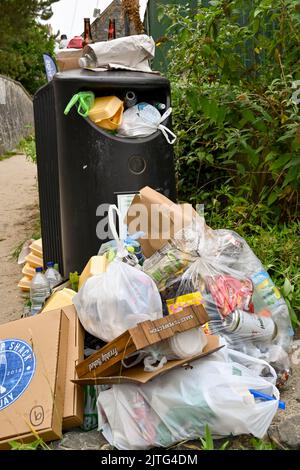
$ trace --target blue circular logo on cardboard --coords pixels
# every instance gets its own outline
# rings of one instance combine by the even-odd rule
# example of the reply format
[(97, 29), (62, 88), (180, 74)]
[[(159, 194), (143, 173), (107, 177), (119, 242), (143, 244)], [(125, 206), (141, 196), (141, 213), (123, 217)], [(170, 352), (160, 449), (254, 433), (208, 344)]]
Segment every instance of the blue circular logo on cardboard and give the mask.
[(35, 355), (30, 345), (24, 341), (15, 339), (6, 340), (0, 341), (0, 411), (12, 404), (22, 395), (29, 385), (35, 372), (36, 366), (36, 360)]

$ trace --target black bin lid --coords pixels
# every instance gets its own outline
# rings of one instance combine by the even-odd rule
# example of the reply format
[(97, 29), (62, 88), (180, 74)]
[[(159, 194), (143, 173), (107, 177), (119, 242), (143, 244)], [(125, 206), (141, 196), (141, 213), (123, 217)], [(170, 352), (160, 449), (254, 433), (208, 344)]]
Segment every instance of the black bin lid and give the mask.
[(78, 82), (79, 85), (97, 84), (101, 86), (118, 87), (135, 87), (142, 88), (143, 86), (152, 88), (163, 87), (169, 87), (169, 80), (161, 75), (160, 74), (129, 71), (123, 70), (113, 70), (96, 72), (84, 69), (76, 69), (57, 73), (54, 77), (54, 82), (58, 81), (61, 82)]

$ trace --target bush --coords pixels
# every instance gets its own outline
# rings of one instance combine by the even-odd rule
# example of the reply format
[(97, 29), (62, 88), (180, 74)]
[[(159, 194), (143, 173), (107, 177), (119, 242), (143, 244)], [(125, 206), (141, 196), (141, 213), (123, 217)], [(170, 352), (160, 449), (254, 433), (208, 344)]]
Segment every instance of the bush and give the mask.
[(172, 22), (169, 33), (172, 46), (169, 54), (170, 62), (169, 74), (172, 82), (175, 131), (178, 136), (176, 150), (179, 194), (182, 199), (209, 203), (221, 186), (232, 188), (227, 197), (239, 197), (246, 213), (262, 205), (268, 209), (268, 220), (276, 221), (293, 220), (297, 218), (300, 180), (300, 118), (297, 105), (292, 100), (294, 81), (300, 78), (300, 67), (297, 55), (300, 38), (298, 34), (300, 23), (300, 0), (231, 0), (212, 0), (206, 8), (200, 3), (196, 12), (187, 6), (169, 6), (168, 14)]
[(176, 145), (176, 163), (179, 199), (195, 203), (204, 203), (207, 223), (213, 228), (226, 228), (235, 230), (246, 239), (266, 267), (286, 298), (294, 325), (299, 324), (300, 312), (299, 258), (300, 250), (298, 214), (300, 177), (300, 119), (298, 105), (293, 101), (294, 82), (300, 79), (300, 65), (297, 57), (300, 39), (300, 0), (213, 0), (209, 2), (200, 2), (196, 11), (185, 5), (170, 6), (161, 11), (161, 16), (167, 14), (172, 23), (168, 35), (171, 46), (169, 54), (169, 77), (172, 83), (174, 128), (178, 138)]

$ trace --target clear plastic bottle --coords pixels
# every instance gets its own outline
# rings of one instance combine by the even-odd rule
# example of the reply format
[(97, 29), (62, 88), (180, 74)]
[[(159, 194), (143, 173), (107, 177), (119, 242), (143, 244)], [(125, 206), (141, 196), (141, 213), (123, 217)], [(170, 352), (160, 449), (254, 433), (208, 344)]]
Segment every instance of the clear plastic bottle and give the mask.
[(55, 262), (48, 262), (47, 265), (47, 269), (45, 273), (45, 276), (49, 283), (51, 291), (62, 279), (62, 278), (60, 274), (54, 267)]
[(166, 105), (163, 103), (158, 102), (154, 102), (153, 105), (154, 107), (160, 111), (161, 111), (161, 112), (166, 110)]
[(31, 315), (35, 315), (40, 312), (43, 306), (46, 299), (50, 294), (50, 287), (49, 282), (43, 273), (43, 269), (39, 267), (40, 268), (36, 268), (36, 273), (32, 280), (31, 285), (30, 291), (31, 309)]

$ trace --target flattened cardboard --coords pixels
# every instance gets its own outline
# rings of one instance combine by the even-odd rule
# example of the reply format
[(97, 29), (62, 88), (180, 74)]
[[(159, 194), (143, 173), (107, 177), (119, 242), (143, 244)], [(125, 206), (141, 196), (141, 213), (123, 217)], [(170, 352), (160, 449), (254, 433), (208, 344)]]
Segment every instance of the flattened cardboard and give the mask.
[(65, 395), (63, 417), (63, 430), (67, 430), (82, 425), (84, 412), (84, 389), (71, 381), (77, 378), (75, 368), (84, 358), (84, 331), (77, 314), (75, 307), (71, 306), (63, 307), (62, 310), (69, 320), (69, 334), (67, 359), (66, 376)]
[[(128, 210), (125, 222), (128, 226), (130, 235), (138, 230), (130, 224), (136, 219), (137, 215), (134, 205), (138, 204), (147, 211), (148, 221), (147, 227), (139, 227), (139, 229), (145, 232), (145, 236), (139, 240), (144, 254), (147, 258), (151, 256), (165, 245), (174, 235), (179, 227), (187, 226), (192, 222), (193, 218), (199, 216), (190, 204), (176, 204), (162, 194), (147, 186), (140, 190), (139, 195), (135, 196)], [(162, 227), (170, 227), (170, 235), (166, 238), (162, 232)], [(151, 233), (159, 233), (159, 238), (151, 238)]]
[(73, 382), (82, 385), (98, 385), (121, 384), (127, 383), (144, 384), (169, 371), (177, 367), (187, 367), (194, 361), (211, 354), (223, 348), (225, 346), (219, 346), (219, 337), (215, 336), (208, 336), (208, 343), (201, 354), (184, 359), (168, 361), (162, 368), (153, 372), (148, 372), (144, 371), (143, 365), (135, 366), (129, 369), (119, 368), (119, 375), (106, 377), (88, 378), (78, 379)]
[[(24, 341), (31, 346), (35, 356), (36, 368), (31, 380), (18, 398), (0, 411), (0, 448), (10, 448), (8, 443), (13, 440), (28, 442), (36, 440), (38, 434), (44, 441), (59, 439), (62, 434), (62, 422), (64, 403), (67, 354), (67, 342), (69, 330), (69, 320), (63, 312), (58, 311), (54, 314), (47, 313), (19, 320), (0, 326), (0, 341), (11, 340)], [(21, 369), (13, 371), (8, 365), (2, 378), (2, 385), (6, 383), (5, 378), (9, 374), (20, 372)]]
[(207, 323), (208, 319), (207, 313), (202, 305), (186, 307), (182, 312), (153, 321), (147, 321), (140, 323), (135, 327), (128, 330), (117, 338), (106, 345), (77, 366), (76, 371), (79, 378), (93, 378), (101, 376), (118, 375), (120, 368), (120, 363), (124, 358), (137, 351), (171, 337), (178, 333), (198, 327)]

